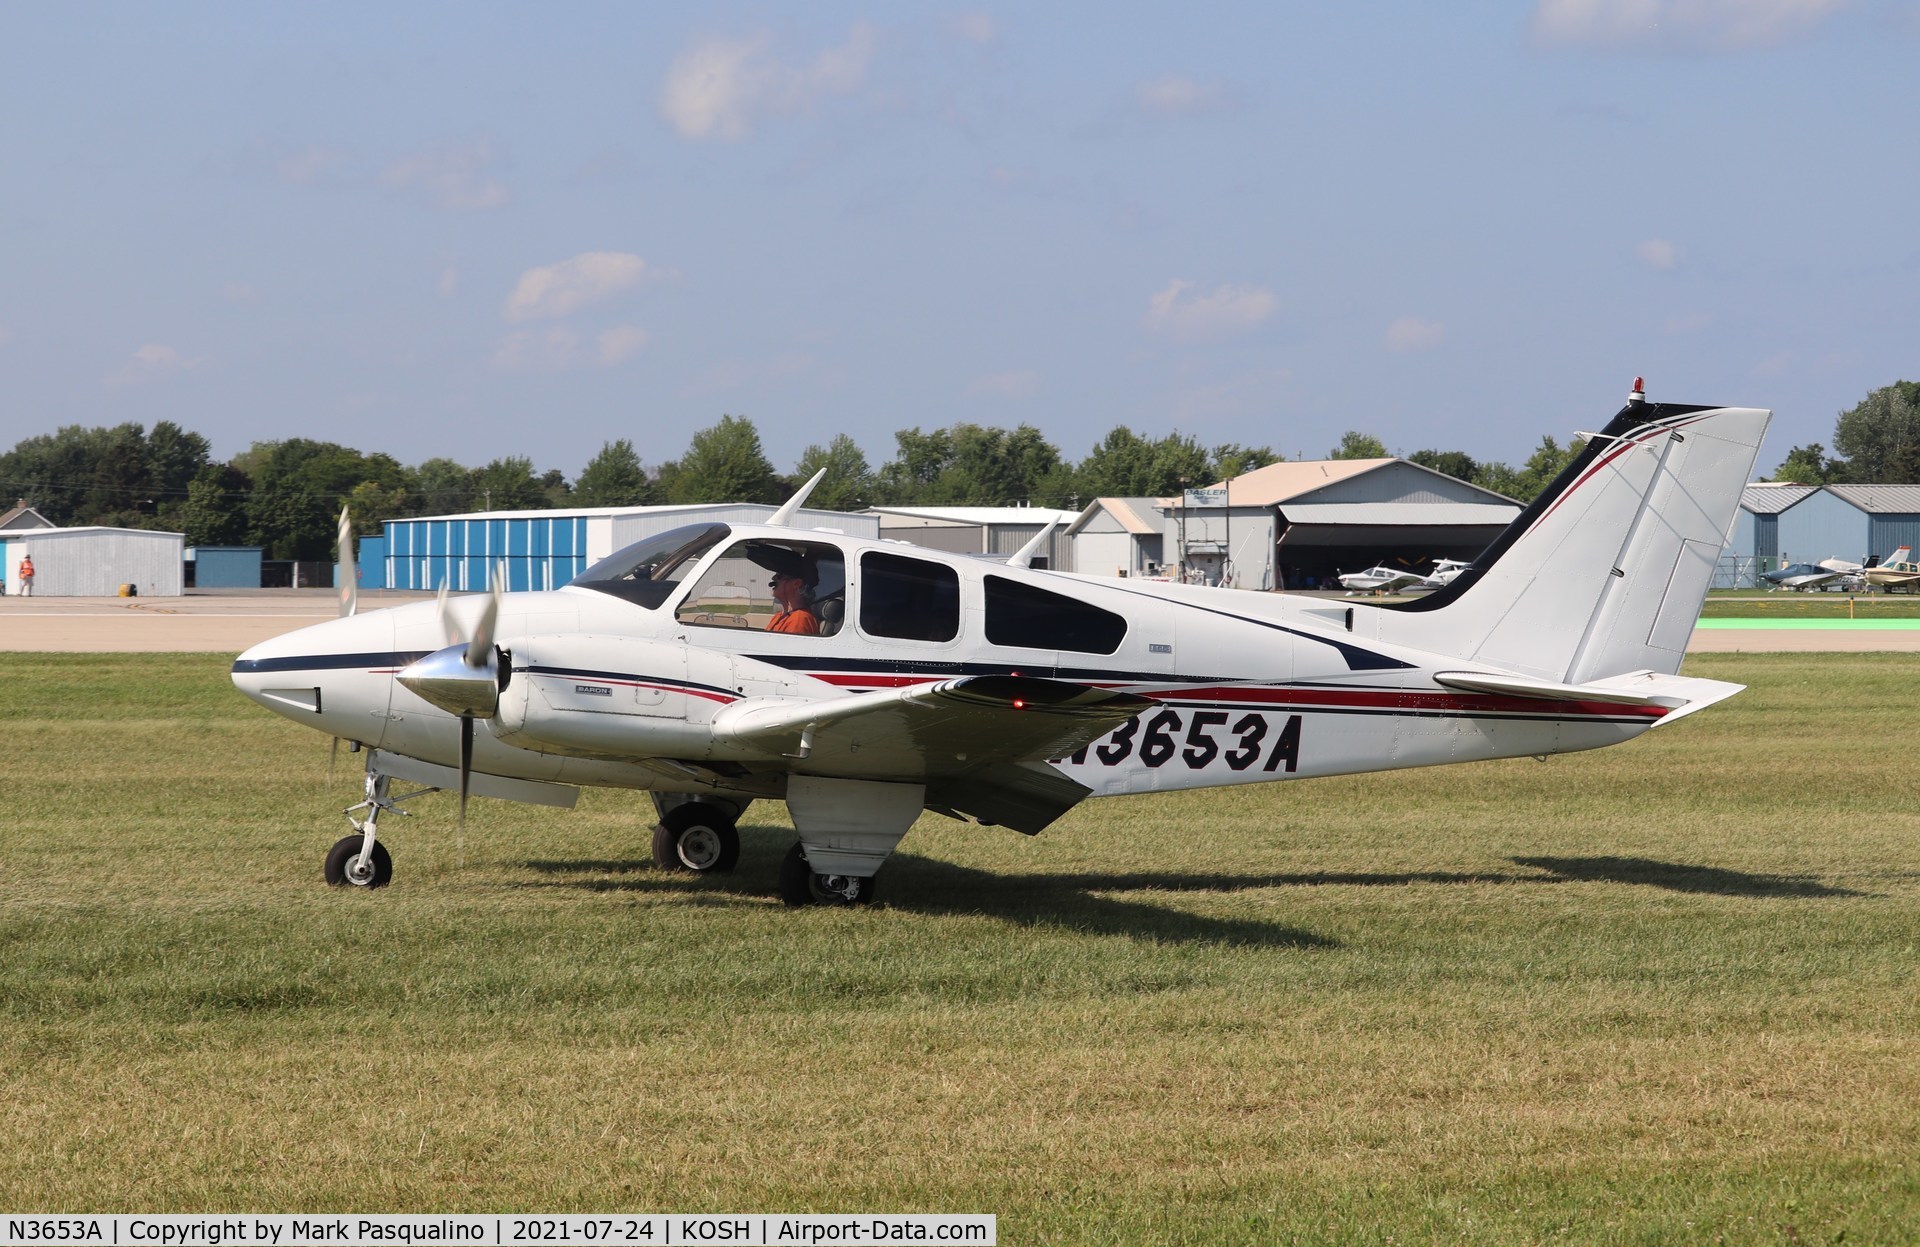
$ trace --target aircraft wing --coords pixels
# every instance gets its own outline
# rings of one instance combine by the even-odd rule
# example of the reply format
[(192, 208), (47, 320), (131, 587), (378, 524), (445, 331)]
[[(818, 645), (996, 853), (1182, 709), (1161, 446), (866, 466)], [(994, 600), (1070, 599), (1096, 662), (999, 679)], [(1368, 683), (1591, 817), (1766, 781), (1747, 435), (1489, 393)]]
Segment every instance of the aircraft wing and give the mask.
[(1153, 703), (1136, 695), (1036, 677), (976, 676), (824, 700), (754, 699), (725, 708), (714, 718), (714, 735), (757, 750), (786, 769), (819, 775), (926, 783), (929, 804), (1023, 831), (1037, 831), (1091, 792), (1045, 764), (1048, 759), (1063, 757), (1099, 739)]

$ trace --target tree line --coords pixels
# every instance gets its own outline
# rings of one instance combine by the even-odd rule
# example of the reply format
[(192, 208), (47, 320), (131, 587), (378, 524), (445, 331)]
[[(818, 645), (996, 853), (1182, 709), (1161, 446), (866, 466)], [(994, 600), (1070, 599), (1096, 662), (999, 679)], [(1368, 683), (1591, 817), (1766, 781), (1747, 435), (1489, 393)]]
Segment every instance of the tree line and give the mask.
[[(263, 546), (268, 558), (328, 559), (340, 507), (349, 505), (358, 531), (375, 535), (387, 519), (481, 511), (726, 502), (778, 503), (821, 468), (827, 471), (808, 504), (851, 511), (872, 505), (1032, 505), (1073, 508), (1099, 496), (1160, 497), (1234, 477), (1282, 459), (1270, 447), (1208, 446), (1177, 432), (1154, 438), (1117, 425), (1075, 463), (1030, 424), (1008, 429), (961, 423), (925, 432), (918, 427), (895, 432), (895, 455), (875, 469), (847, 434), (807, 448), (788, 475), (772, 466), (751, 419), (724, 414), (716, 424), (694, 433), (679, 459), (645, 465), (629, 439), (608, 440), (571, 481), (559, 469), (537, 470), (529, 457), (507, 456), (473, 468), (444, 457), (406, 466), (392, 456), (304, 438), (258, 442), (227, 462), (216, 461), (207, 439), (170, 421), (99, 428), (72, 426), (23, 440), (0, 458), (0, 503), (19, 497), (61, 526), (94, 524), (184, 532), (188, 544)], [(1920, 481), (1920, 384), (1900, 382), (1875, 392), (1839, 419), (1833, 458), (1819, 444), (1790, 451), (1777, 480)], [(1547, 436), (1523, 463), (1480, 462), (1458, 450), (1421, 449), (1406, 456), (1411, 461), (1524, 502), (1536, 496), (1574, 456), (1578, 447)], [(1370, 434), (1350, 430), (1327, 455), (1335, 459), (1387, 457), (1385, 444)]]

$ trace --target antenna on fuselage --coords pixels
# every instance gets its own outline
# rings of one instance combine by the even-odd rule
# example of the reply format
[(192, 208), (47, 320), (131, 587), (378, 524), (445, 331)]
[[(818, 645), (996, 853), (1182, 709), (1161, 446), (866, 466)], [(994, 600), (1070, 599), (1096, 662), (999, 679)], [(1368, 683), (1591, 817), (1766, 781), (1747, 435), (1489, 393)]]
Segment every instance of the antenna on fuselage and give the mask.
[(779, 527), (788, 525), (795, 513), (826, 474), (827, 470), (824, 466), (764, 523), (768, 526)]
[(1030, 568), (1032, 560), (1047, 541), (1058, 523), (1057, 519), (1050, 521), (1016, 553), (1007, 559), (1006, 566), (1025, 568)]

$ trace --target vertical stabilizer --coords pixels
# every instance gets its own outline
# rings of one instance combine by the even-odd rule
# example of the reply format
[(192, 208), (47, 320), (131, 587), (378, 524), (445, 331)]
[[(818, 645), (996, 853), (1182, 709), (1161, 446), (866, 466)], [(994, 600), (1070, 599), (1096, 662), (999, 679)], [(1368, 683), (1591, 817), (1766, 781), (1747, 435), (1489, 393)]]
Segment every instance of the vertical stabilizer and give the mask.
[(1465, 572), (1430, 598), (1401, 606), (1379, 608), (1379, 638), (1557, 681), (1577, 685), (1633, 671), (1677, 672), (1771, 415), (1765, 410), (1633, 402), (1588, 442), (1572, 463)]

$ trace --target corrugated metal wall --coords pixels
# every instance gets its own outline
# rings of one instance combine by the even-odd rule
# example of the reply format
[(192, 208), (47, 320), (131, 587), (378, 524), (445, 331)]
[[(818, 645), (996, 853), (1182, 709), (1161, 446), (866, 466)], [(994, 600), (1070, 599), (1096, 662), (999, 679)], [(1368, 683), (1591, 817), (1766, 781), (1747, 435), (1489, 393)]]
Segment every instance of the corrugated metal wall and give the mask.
[[(689, 524), (717, 522), (762, 524), (776, 508), (744, 504), (638, 512), (589, 513), (570, 511), (538, 516), (429, 518), (386, 521), (385, 585), (381, 587), (432, 591), (445, 583), (457, 591), (481, 591), (488, 586), (491, 566), (504, 561), (509, 591), (550, 590), (567, 584), (595, 560), (636, 541)], [(859, 536), (879, 536), (876, 518), (804, 509), (794, 517), (794, 528), (837, 530)], [(372, 587), (371, 573), (361, 587)]]
[(203, 547), (195, 548), (195, 587), (199, 589), (219, 588), (258, 589), (261, 585), (262, 549), (257, 547)]
[(1870, 516), (1871, 553), (1886, 559), (1900, 546), (1905, 545), (1920, 551), (1920, 515), (1906, 514), (1887, 514)]
[[(141, 597), (181, 596), (184, 591), (184, 538), (182, 534), (119, 529), (42, 529), (8, 533), (8, 565), (10, 572), (22, 557), (31, 556), (36, 569), (33, 591), (36, 596), (116, 596), (122, 584), (133, 584)], [(9, 575), (8, 593), (16, 591), (15, 579)]]
[(1871, 545), (1869, 516), (1854, 505), (1826, 491), (1821, 491), (1782, 511), (1778, 518), (1778, 556), (1788, 562), (1818, 562), (1830, 558), (1862, 562)]

